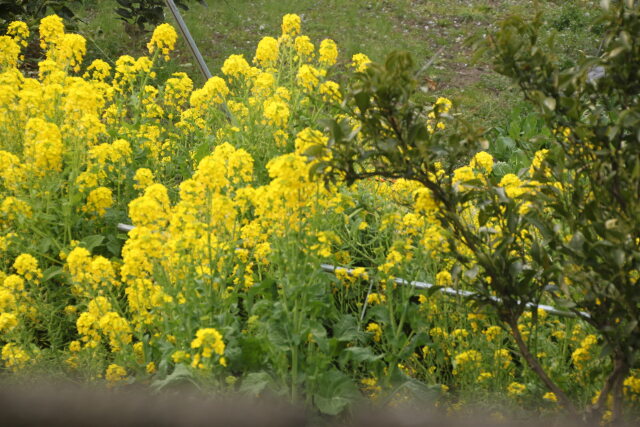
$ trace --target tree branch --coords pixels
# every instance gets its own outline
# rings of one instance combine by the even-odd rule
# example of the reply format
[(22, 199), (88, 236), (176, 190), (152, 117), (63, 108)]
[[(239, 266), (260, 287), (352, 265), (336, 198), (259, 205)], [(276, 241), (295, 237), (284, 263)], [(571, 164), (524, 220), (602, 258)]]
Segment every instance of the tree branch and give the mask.
[(530, 367), (543, 382), (547, 386), (549, 390), (553, 392), (558, 399), (560, 404), (567, 410), (572, 417), (578, 418), (578, 413), (575, 407), (569, 398), (547, 374), (535, 356), (530, 352), (528, 347), (524, 341), (518, 327), (516, 319), (510, 318), (507, 322), (514, 338), (522, 355)]

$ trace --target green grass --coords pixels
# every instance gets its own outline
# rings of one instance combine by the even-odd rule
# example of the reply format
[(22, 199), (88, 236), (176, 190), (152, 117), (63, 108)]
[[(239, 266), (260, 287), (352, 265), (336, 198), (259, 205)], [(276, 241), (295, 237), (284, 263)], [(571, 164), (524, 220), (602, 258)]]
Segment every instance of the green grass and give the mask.
[[(285, 13), (296, 13), (303, 17), (303, 31), (317, 43), (325, 38), (332, 38), (339, 44), (342, 62), (346, 63), (354, 53), (363, 52), (375, 60), (383, 60), (391, 50), (406, 50), (412, 53), (418, 65), (426, 63), (436, 52), (440, 52), (431, 68), (427, 71), (428, 77), (435, 85), (435, 93), (453, 98), (473, 120), (485, 123), (501, 123), (511, 110), (521, 104), (519, 93), (507, 80), (492, 71), (486, 59), (473, 63), (473, 51), (463, 43), (467, 37), (485, 33), (496, 25), (500, 18), (515, 13), (531, 16), (537, 12), (543, 13), (546, 29), (554, 32), (561, 48), (559, 53), (567, 64), (581, 50), (593, 53), (597, 50), (598, 28), (592, 21), (597, 14), (596, 0), (533, 1), (529, 0), (235, 0), (207, 0), (208, 7), (194, 3), (183, 15), (213, 74), (217, 74), (226, 57), (234, 53), (244, 54), (247, 59), (252, 60), (257, 42), (264, 36), (279, 35), (281, 18)], [(113, 62), (119, 54), (143, 55), (148, 34), (129, 35), (114, 13), (116, 1), (87, 1), (84, 10), (78, 11), (84, 21), (79, 31), (89, 39), (89, 47), (94, 55), (108, 58)], [(174, 69), (187, 71), (199, 86), (203, 80), (186, 46), (180, 43)]]

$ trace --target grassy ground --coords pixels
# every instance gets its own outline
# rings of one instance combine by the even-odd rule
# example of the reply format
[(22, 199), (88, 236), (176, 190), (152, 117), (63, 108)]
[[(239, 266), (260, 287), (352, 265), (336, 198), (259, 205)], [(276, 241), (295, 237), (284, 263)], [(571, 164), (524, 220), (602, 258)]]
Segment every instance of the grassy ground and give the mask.
[[(364, 52), (375, 60), (382, 60), (388, 52), (398, 49), (410, 51), (421, 65), (439, 53), (428, 74), (438, 93), (458, 100), (463, 109), (480, 121), (499, 124), (520, 101), (520, 96), (507, 80), (491, 71), (487, 61), (472, 62), (473, 51), (463, 44), (466, 38), (475, 34), (481, 34), (494, 27), (501, 17), (514, 13), (531, 16), (537, 12), (543, 13), (548, 31), (555, 31), (567, 61), (581, 50), (592, 52), (597, 48), (597, 27), (592, 24), (597, 13), (596, 0), (535, 0), (229, 0), (207, 0), (208, 6), (194, 4), (183, 16), (211, 69), (215, 75), (226, 57), (233, 53), (241, 53), (251, 60), (258, 41), (264, 36), (278, 34), (281, 17), (287, 13), (296, 13), (303, 17), (303, 31), (316, 41), (332, 37), (340, 47), (342, 60), (346, 62), (354, 53)], [(91, 48), (96, 54), (114, 59), (121, 53), (142, 54), (147, 35), (130, 36), (113, 11), (116, 1), (89, 1), (81, 13), (86, 24), (80, 24), (80, 31), (90, 39)], [(176, 67), (189, 72), (200, 84), (202, 80), (184, 43), (180, 48)]]

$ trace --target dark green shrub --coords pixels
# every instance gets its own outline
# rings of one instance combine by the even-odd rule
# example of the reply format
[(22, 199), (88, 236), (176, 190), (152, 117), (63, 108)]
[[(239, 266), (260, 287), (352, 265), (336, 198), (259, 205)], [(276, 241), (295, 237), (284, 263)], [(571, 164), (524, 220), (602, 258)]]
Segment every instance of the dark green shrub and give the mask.
[[(115, 11), (119, 18), (128, 24), (136, 27), (142, 31), (155, 27), (166, 20), (164, 14), (165, 2), (161, 0), (117, 0), (118, 6)], [(175, 0), (176, 6), (184, 10), (188, 10), (187, 3), (191, 0)], [(201, 4), (206, 4), (205, 0), (196, 0)]]
[(0, 33), (4, 33), (9, 23), (19, 20), (27, 23), (30, 28), (35, 28), (38, 24), (40, 19), (50, 14), (54, 13), (64, 18), (67, 23), (73, 23), (76, 17), (72, 7), (76, 4), (81, 4), (83, 0), (0, 0)]

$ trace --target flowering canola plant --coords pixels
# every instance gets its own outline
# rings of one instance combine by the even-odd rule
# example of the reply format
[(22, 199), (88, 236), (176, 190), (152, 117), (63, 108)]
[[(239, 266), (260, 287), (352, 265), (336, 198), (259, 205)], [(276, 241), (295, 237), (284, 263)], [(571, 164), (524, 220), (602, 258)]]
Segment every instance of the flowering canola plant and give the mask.
[[(53, 15), (42, 20), (39, 31), (44, 57), (34, 78), (20, 72), (21, 51), (29, 34), (25, 24), (16, 21), (0, 39), (0, 358), (4, 369), (18, 373), (46, 359), (58, 360), (62, 371), (118, 386), (134, 380), (164, 382), (180, 365), (199, 381), (233, 389), (261, 375), (295, 399), (303, 398), (325, 413), (337, 414), (349, 403), (394, 389), (396, 379), (441, 385), (443, 403), (455, 387), (465, 397), (498, 394), (517, 403), (534, 402), (551, 411), (554, 399), (529, 386), (536, 378), (513, 359), (513, 344), (488, 316), (438, 296), (395, 284), (394, 277), (432, 277), (438, 285), (451, 286), (453, 260), (441, 255), (447, 237), (433, 215), (438, 206), (429, 191), (413, 181), (366, 181), (350, 187), (339, 183), (326, 186), (311, 177), (307, 149), (328, 143), (318, 120), (340, 114), (341, 88), (336, 75), (341, 53), (335, 41), (326, 38), (316, 46), (302, 31), (300, 16), (289, 14), (283, 18), (281, 36), (261, 39), (252, 58), (231, 54), (217, 75), (197, 89), (186, 73), (177, 72), (161, 82), (157, 72), (170, 58), (178, 36), (169, 24), (161, 24), (148, 42), (149, 57), (120, 56), (113, 65), (98, 59), (85, 65), (86, 43), (80, 35), (65, 33), (63, 20)], [(578, 319), (560, 322), (540, 314), (541, 324), (521, 323), (522, 332), (539, 339), (543, 359), (557, 376), (580, 383), (588, 394), (589, 371), (598, 368), (592, 335)], [(453, 173), (460, 192), (490, 178), (494, 158), (482, 151)], [(535, 190), (534, 174), (541, 172), (545, 152), (537, 153), (528, 176), (504, 175), (499, 182), (507, 197), (518, 199)], [(335, 278), (318, 271), (320, 262), (378, 265), (373, 269), (356, 268), (351, 275), (337, 270)], [(440, 97), (429, 120), (431, 132), (442, 132), (445, 126), (438, 118), (452, 107), (450, 101)], [(344, 63), (356, 73), (365, 73), (371, 60), (360, 52)], [(635, 375), (624, 383), (632, 401), (638, 401)], [(136, 227), (126, 235), (116, 235), (115, 224), (129, 221)], [(477, 208), (470, 203), (464, 218), (477, 224)], [(326, 396), (334, 393), (345, 394), (338, 404)], [(567, 346), (573, 350), (570, 358), (564, 357)], [(489, 224), (499, 232), (501, 224)]]

